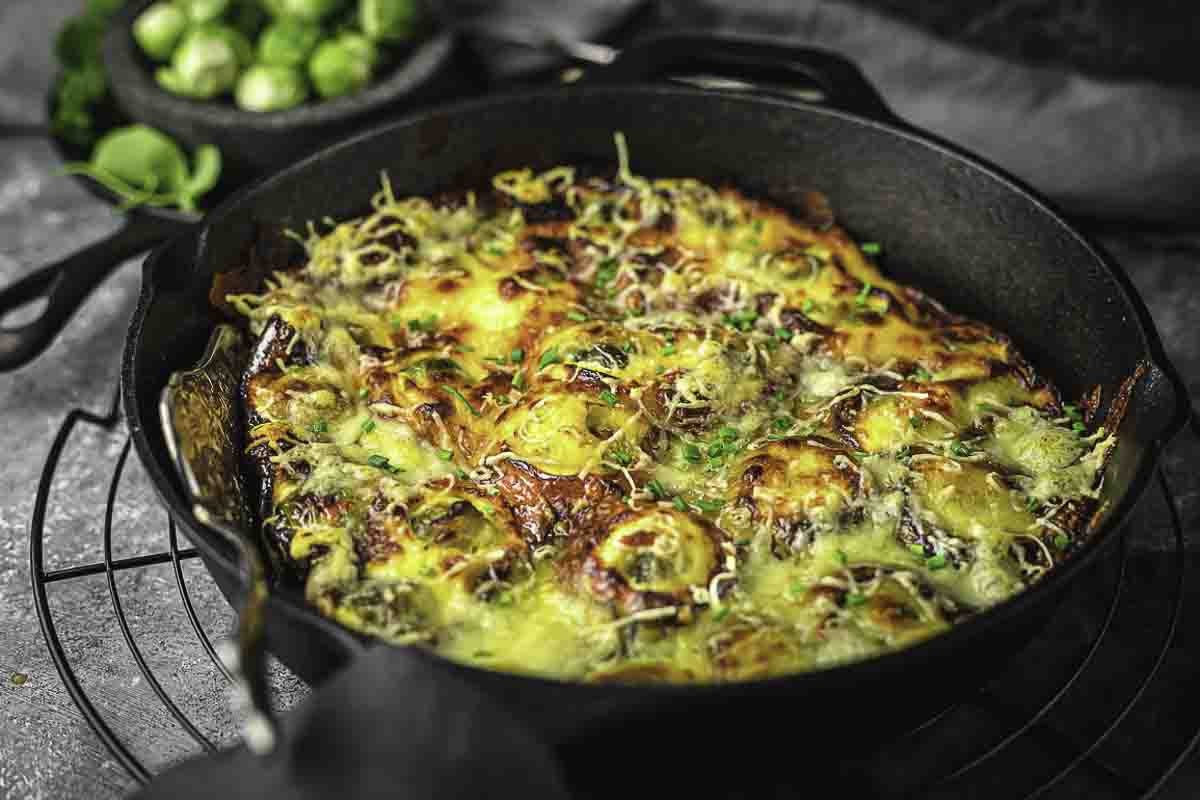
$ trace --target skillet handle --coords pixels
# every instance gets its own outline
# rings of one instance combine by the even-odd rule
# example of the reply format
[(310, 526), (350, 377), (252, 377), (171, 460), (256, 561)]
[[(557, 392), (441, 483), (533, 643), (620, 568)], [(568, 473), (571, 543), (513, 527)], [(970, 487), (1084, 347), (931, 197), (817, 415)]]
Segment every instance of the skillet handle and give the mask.
[[(146, 250), (180, 230), (184, 223), (151, 218), (126, 216), (120, 228), (105, 238), (49, 265), (40, 268), (0, 290), (0, 372), (13, 370), (31, 361), (47, 348), (93, 289), (123, 261)], [(4, 316), (41, 299), (45, 299), (45, 306), (35, 319), (15, 327), (4, 326)]]
[(580, 82), (593, 83), (633, 83), (665, 80), (725, 91), (742, 92), (828, 106), (889, 124), (903, 124), (856, 65), (841, 55), (822, 49), (789, 45), (778, 40), (765, 38), (684, 33), (660, 35), (642, 39), (623, 51), (609, 64), (588, 68)]

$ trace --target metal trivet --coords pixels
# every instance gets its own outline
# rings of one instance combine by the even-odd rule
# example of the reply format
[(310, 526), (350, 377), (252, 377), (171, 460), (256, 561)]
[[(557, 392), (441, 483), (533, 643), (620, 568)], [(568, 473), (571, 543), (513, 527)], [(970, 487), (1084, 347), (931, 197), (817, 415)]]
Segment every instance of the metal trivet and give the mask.
[[(1187, 575), (1200, 570), (1187, 556), (1180, 516), (1165, 474), (1159, 467), (1156, 480), (1173, 528), (1174, 548), (1148, 566), (1128, 552), (1125, 535), (1112, 558), (1098, 561), (1096, 580), (1081, 580), (1045, 631), (1014, 660), (1033, 660), (1038, 674), (1013, 674), (1013, 670), (852, 767), (868, 783), (875, 797), (1028, 797), (1148, 798), (1156, 794), (1189, 757), (1200, 739), (1200, 689), (1188, 697), (1194, 674), (1161, 678), (1172, 655), (1188, 657), (1188, 646), (1179, 636)], [(125, 558), (113, 558), (114, 507), (132, 441), (127, 436), (111, 475), (104, 513), (102, 561), (46, 570), (43, 556), (50, 489), (64, 448), (79, 423), (112, 432), (118, 424), (118, 400), (102, 415), (75, 408), (63, 420), (44, 464), (30, 526), (31, 577), (37, 612), (47, 647), (66, 689), (96, 735), (135, 781), (145, 785), (153, 774), (125, 743), (131, 732), (119, 734), (85, 691), (59, 638), (47, 588), (59, 582), (105, 574), (113, 611), (136, 669), (161, 702), (164, 710), (196, 743), (196, 752), (215, 752), (216, 746), (162, 687), (131, 630), (116, 579), (117, 573), (171, 563), (180, 600), (197, 639), (219, 674), (229, 683), (233, 679), (197, 614), (181, 565), (199, 555), (194, 548), (180, 548), (174, 523), (168, 519), (164, 551)], [(765, 796), (777, 796), (770, 783), (786, 792), (796, 775), (751, 777), (739, 770), (739, 791), (758, 793), (757, 784), (766, 781)], [(1127, 644), (1129, 614), (1137, 625), (1151, 624), (1141, 634), (1152, 641)], [(1060, 643), (1063, 630), (1082, 626), (1087, 629), (1074, 645)], [(813, 730), (800, 709), (793, 719), (796, 735)], [(1083, 621), (1071, 619), (1081, 602), (1093, 606)], [(1142, 605), (1161, 611), (1152, 621), (1137, 613)], [(1074, 720), (1064, 727), (1052, 722), (1061, 713)], [(1059, 651), (1047, 660), (1038, 655), (1047, 647)], [(1200, 436), (1200, 424), (1193, 418), (1192, 431)], [(1016, 694), (1003, 686), (1016, 680)]]

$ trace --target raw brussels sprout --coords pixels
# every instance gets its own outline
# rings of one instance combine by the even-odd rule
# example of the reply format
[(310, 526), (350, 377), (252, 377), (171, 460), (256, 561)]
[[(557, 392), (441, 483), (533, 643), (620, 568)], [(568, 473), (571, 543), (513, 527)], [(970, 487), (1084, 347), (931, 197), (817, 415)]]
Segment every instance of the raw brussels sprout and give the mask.
[(232, 47), (236, 55), (239, 68), (245, 68), (254, 63), (255, 57), (254, 47), (250, 40), (238, 30), (228, 25), (213, 23), (203, 26), (205, 29), (222, 38)]
[(250, 111), (265, 112), (283, 110), (297, 106), (304, 102), (307, 97), (308, 89), (304, 76), (298, 69), (286, 66), (259, 64), (248, 68), (239, 79), (235, 91), (235, 101), (240, 108)]
[(188, 18), (194, 23), (201, 24), (215, 21), (221, 17), (228, 9), (230, 5), (230, 0), (174, 0), (187, 14)]
[(263, 64), (290, 67), (299, 67), (308, 61), (321, 37), (321, 30), (318, 26), (290, 19), (282, 19), (272, 23), (263, 31), (258, 40), (257, 47), (258, 61)]
[(188, 16), (174, 3), (160, 1), (152, 4), (135, 19), (132, 28), (133, 36), (145, 54), (155, 61), (166, 62), (182, 38), (188, 26)]
[(339, 44), (356, 56), (366, 62), (373, 72), (381, 64), (381, 54), (379, 48), (368, 38), (362, 34), (351, 31), (347, 31), (340, 34), (336, 40)]
[(397, 42), (412, 38), (419, 20), (419, 10), (415, 0), (359, 0), (359, 22), (364, 33), (373, 40), (384, 42)]
[(172, 93), (197, 99), (211, 99), (231, 89), (236, 81), (239, 69), (239, 59), (237, 51), (227, 35), (218, 29), (207, 26), (191, 30), (186, 34), (182, 42), (173, 54), (170, 66), (161, 68), (156, 72), (156, 78), (161, 86)]
[(276, 18), (289, 18), (307, 22), (318, 22), (341, 10), (346, 5), (346, 0), (263, 0), (264, 7)]
[(318, 46), (308, 65), (309, 78), (318, 94), (325, 98), (332, 98), (357, 92), (369, 84), (373, 71), (374, 48), (364, 49), (358, 39), (369, 44), (365, 37), (339, 37), (339, 39), (324, 42)]

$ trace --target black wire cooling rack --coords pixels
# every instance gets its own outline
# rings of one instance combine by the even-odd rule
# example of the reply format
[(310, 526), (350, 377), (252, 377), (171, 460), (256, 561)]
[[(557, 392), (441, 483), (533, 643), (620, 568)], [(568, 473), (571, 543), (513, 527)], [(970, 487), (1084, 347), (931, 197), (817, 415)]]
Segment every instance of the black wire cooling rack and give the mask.
[[(1128, 588), (1131, 559), (1125, 536), (1107, 567), (1102, 589), (1088, 589), (1096, 625), (1071, 653), (1055, 659), (1053, 678), (1039, 689), (1033, 702), (1007, 700), (992, 684), (912, 730), (855, 768), (875, 781), (871, 792), (881, 796), (914, 797), (1153, 797), (1180, 770), (1200, 741), (1200, 704), (1174, 691), (1181, 681), (1160, 680), (1164, 664), (1179, 648), (1188, 573), (1200, 571), (1188, 558), (1179, 511), (1165, 473), (1159, 468), (1156, 480), (1173, 529), (1174, 549), (1162, 556), (1169, 577), (1152, 581), (1168, 611), (1151, 645), (1140, 644), (1136, 670), (1119, 678), (1117, 690), (1105, 692), (1107, 703), (1086, 703), (1103, 707), (1099, 717), (1072, 734), (1047, 723), (1069, 703), (1072, 694), (1097, 690), (1080, 688), (1102, 679), (1114, 668), (1097, 655), (1123, 635), (1116, 620), (1146, 586)], [(170, 563), (182, 606), (201, 647), (227, 682), (234, 680), (199, 617), (188, 588), (182, 562), (197, 557), (197, 550), (179, 545), (175, 524), (168, 519), (163, 550), (135, 557), (113, 558), (114, 506), (131, 447), (127, 436), (113, 467), (103, 514), (103, 560), (47, 570), (44, 554), (48, 537), (70, 534), (47, 530), (46, 515), (53, 482), (64, 449), (79, 424), (114, 432), (118, 427), (117, 399), (105, 414), (72, 409), (62, 421), (42, 471), (30, 526), (31, 577), (36, 609), (47, 647), (67, 691), (96, 735), (135, 781), (145, 785), (154, 775), (126, 743), (137, 733), (117, 731), (84, 688), (59, 637), (48, 594), (53, 584), (104, 574), (113, 611), (134, 667), (178, 726), (195, 741), (197, 752), (215, 752), (216, 746), (165, 691), (132, 633), (116, 578), (117, 574)], [(1131, 747), (1125, 726), (1136, 716), (1149, 717), (1157, 739)], [(1014, 762), (1035, 777), (1019, 790), (998, 782)], [(1187, 709), (1187, 719), (1166, 735), (1158, 708)], [(988, 717), (987, 734), (980, 740), (978, 719), (981, 713)], [(1200, 437), (1200, 424), (1193, 418), (1192, 430)]]

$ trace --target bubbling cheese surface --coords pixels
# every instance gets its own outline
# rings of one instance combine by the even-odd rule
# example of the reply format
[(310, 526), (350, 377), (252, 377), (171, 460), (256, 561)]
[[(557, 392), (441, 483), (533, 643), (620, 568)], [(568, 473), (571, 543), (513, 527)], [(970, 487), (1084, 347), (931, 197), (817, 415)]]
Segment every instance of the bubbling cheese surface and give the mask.
[(959, 316), (880, 272), (880, 245), (856, 243), (822, 214), (802, 216), (690, 178), (653, 180), (633, 174), (619, 134), (617, 171), (601, 178), (570, 167), (502, 172), (487, 189), (439, 200), (396, 196), (386, 179), (367, 216), (307, 231), (303, 266), (274, 273), (259, 293), (228, 296), (259, 340), (243, 383), (249, 458), (263, 481), (265, 535), (283, 579), (302, 580), (309, 603), (354, 630), (484, 667), (582, 681), (736, 681), (813, 669), (877, 654), (924, 639), (1024, 589), (1076, 547), (1103, 510), (1099, 477), (1117, 439), (1057, 393), (998, 331)]

